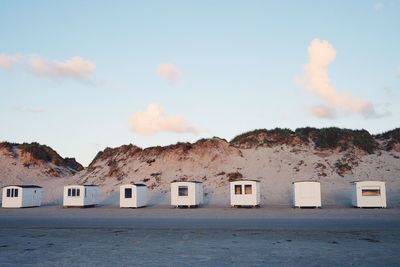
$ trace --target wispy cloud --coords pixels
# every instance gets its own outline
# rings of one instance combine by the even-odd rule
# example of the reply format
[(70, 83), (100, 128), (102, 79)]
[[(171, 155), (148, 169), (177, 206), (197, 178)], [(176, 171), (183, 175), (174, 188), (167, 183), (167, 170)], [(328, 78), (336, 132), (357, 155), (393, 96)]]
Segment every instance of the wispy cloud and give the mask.
[(46, 112), (46, 109), (42, 108), (43, 107), (38, 107), (34, 108), (30, 107), (14, 106), (14, 109), (21, 112), (36, 113), (42, 113)]
[(157, 66), (156, 72), (158, 76), (170, 82), (174, 82), (178, 79), (179, 73), (175, 66), (172, 64), (166, 63), (162, 63)]
[(394, 96), (394, 93), (392, 88), (390, 87), (384, 87), (383, 90), (385, 94), (387, 97), (391, 97)]
[(163, 132), (182, 133), (187, 133), (196, 134), (200, 131), (193, 126), (189, 124), (186, 120), (179, 116), (175, 116), (169, 115), (164, 114), (162, 108), (157, 103), (153, 103), (148, 105), (147, 109), (143, 112), (138, 112), (129, 117), (129, 126), (132, 132), (142, 135), (147, 136), (155, 135), (155, 134)]
[(383, 7), (383, 3), (379, 2), (375, 2), (372, 6), (372, 7), (374, 11), (379, 12), (381, 11)]
[(33, 73), (42, 77), (56, 79), (73, 79), (83, 81), (89, 81), (90, 77), (94, 72), (96, 67), (95, 64), (88, 60), (82, 58), (78, 56), (73, 57), (64, 61), (50, 61), (42, 57), (38, 56), (5, 55), (0, 55), (0, 68), (6, 70), (11, 70), (14, 65), (20, 64), (28, 67)]
[(95, 69), (95, 65), (91, 61), (83, 59), (80, 57), (74, 57), (70, 59), (61, 62), (57, 61), (50, 62), (43, 58), (38, 56), (34, 56), (29, 60), (29, 64), (32, 70), (37, 74), (45, 77), (56, 78), (69, 78), (81, 80), (87, 80), (94, 73)]
[(46, 109), (42, 108), (27, 108), (26, 111), (32, 113), (41, 113), (46, 112)]
[(6, 55), (2, 54), (1, 56), (0, 54), (0, 68), (8, 71), (12, 69), (14, 65), (18, 64), (21, 60), (21, 56), (19, 55)]
[(355, 113), (361, 114), (366, 118), (376, 118), (381, 116), (376, 112), (372, 103), (366, 100), (353, 96), (351, 92), (347, 91), (338, 91), (331, 82), (328, 71), (328, 67), (336, 57), (336, 49), (327, 41), (323, 41), (317, 38), (309, 44), (308, 51), (309, 61), (304, 67), (304, 74), (296, 79), (297, 83), (306, 88), (310, 92), (325, 101), (326, 105), (312, 108), (309, 112), (310, 115), (323, 118), (334, 118), (338, 116), (346, 116)]
[(316, 106), (309, 109), (309, 112), (308, 110), (309, 115), (316, 117), (329, 119), (333, 119), (336, 117), (335, 112), (333, 109), (327, 106), (319, 105), (320, 106)]

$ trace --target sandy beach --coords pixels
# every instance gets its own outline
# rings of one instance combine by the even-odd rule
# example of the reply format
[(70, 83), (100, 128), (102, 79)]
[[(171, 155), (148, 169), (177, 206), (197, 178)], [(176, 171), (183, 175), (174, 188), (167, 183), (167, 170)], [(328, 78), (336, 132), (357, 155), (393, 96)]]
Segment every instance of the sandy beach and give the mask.
[(168, 207), (152, 207), (141, 209), (119, 209), (115, 207), (102, 207), (87, 209), (66, 209), (56, 206), (25, 209), (0, 209), (0, 266), (171, 266), (342, 266), (374, 266), (378, 265), (397, 266), (400, 259), (399, 251), (400, 247), (400, 209), (350, 209), (336, 208), (314, 209), (296, 209), (280, 207), (264, 207), (257, 209), (236, 209), (213, 207), (194, 209), (175, 209)]

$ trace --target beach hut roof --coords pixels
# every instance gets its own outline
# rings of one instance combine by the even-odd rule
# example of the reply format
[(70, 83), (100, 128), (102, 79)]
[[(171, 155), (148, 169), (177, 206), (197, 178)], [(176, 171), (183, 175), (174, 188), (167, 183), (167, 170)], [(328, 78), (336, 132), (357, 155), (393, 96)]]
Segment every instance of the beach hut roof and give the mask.
[(385, 183), (385, 181), (381, 181), (371, 180), (361, 180), (357, 181), (353, 181), (349, 182), (353, 184), (355, 183), (362, 182), (374, 182), (381, 183)]
[(203, 183), (200, 181), (179, 181), (175, 180), (175, 181), (170, 182), (173, 183), (178, 183), (182, 182), (195, 183)]
[(90, 184), (81, 184), (83, 185), (79, 184), (72, 184), (68, 185), (65, 185), (69, 187), (72, 186), (77, 186), (92, 187), (98, 187), (98, 185)]
[(305, 182), (314, 182), (321, 183), (319, 181), (311, 180), (298, 180), (300, 181), (296, 181), (292, 182), (292, 184), (296, 183)]
[(14, 186), (24, 188), (42, 188), (41, 186), (35, 185), (6, 185), (8, 186), (3, 186), (3, 188), (5, 187)]
[(144, 187), (148, 186), (142, 183), (134, 183), (132, 182), (128, 184), (124, 184), (121, 186), (126, 186), (133, 185), (139, 187)]
[(260, 180), (252, 179), (239, 179), (235, 180), (231, 181), (231, 182), (246, 181), (260, 182)]

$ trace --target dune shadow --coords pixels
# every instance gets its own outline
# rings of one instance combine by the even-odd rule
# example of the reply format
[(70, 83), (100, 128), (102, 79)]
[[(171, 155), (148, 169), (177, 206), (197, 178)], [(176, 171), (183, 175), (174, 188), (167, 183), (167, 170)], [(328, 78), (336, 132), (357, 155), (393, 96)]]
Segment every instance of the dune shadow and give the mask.
[(149, 198), (148, 197), (147, 206), (150, 207), (151, 207), (164, 204), (170, 203), (170, 198), (167, 194), (160, 192), (153, 192)]

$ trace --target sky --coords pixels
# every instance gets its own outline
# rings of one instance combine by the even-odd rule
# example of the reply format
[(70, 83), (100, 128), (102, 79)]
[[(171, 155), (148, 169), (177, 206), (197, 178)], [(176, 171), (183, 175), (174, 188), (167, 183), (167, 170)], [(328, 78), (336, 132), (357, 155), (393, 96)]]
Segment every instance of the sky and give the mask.
[(163, 1), (5, 1), (0, 1), (0, 141), (21, 142), (37, 142), (53, 147), (62, 157), (74, 157), (86, 167), (100, 150), (131, 143), (141, 147), (170, 144), (217, 136), (228, 140), (241, 133), (261, 128), (336, 127), (367, 130), (373, 133), (380, 133), (400, 126), (400, 1)]

